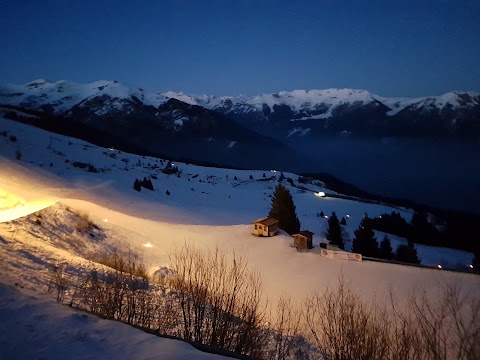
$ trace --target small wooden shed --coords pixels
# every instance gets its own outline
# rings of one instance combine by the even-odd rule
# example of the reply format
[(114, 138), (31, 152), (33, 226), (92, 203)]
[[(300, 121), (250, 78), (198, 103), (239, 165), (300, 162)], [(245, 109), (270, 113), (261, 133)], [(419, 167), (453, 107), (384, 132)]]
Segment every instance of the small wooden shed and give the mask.
[(303, 230), (293, 235), (294, 239), (294, 246), (299, 250), (311, 249), (313, 248), (312, 241), (313, 235), (314, 233), (308, 230)]
[(278, 232), (278, 224), (279, 224), (278, 220), (277, 220), (273, 218), (267, 217), (265, 218), (261, 218), (257, 220), (252, 223), (254, 226), (253, 230), (253, 234), (259, 236), (275, 236)]

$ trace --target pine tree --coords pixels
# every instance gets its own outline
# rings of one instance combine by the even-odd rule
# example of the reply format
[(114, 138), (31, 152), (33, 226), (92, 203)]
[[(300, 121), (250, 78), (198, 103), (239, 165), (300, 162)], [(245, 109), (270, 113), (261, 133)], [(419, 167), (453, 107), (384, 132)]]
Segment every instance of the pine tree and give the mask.
[(383, 239), (380, 244), (379, 253), (379, 257), (383, 259), (390, 260), (394, 259), (394, 255), (389, 238), (385, 235)]
[(415, 212), (412, 217), (411, 224), (411, 233), (407, 240), (417, 243), (421, 243), (429, 245), (435, 245), (438, 238), (438, 232), (433, 224), (429, 222), (427, 213), (423, 212)]
[(133, 185), (133, 189), (139, 192), (141, 191), (141, 185), (139, 180), (137, 179), (136, 178)]
[(345, 226), (346, 225), (347, 225), (345, 217), (342, 217), (341, 222), (340, 220), (340, 224)]
[(396, 253), (395, 260), (402, 262), (418, 264), (420, 264), (420, 260), (417, 255), (417, 251), (415, 247), (413, 242), (409, 241), (407, 245), (399, 245), (397, 248)]
[(153, 190), (153, 185), (150, 179), (147, 179), (145, 176), (142, 182), (141, 181), (141, 186), (149, 190), (153, 191), (154, 189)]
[(323, 216), (325, 216), (323, 211), (320, 212), (320, 217), (323, 218), (325, 217)]
[(352, 244), (352, 252), (361, 254), (365, 256), (372, 257), (377, 257), (379, 252), (378, 244), (376, 239), (375, 234), (371, 226), (370, 220), (368, 217), (364, 217), (361, 222), (358, 228), (354, 233), (355, 237)]
[(344, 249), (344, 244), (342, 230), (337, 216), (335, 212), (332, 212), (332, 214), (329, 219), (328, 222), (328, 227), (326, 235), (326, 237), (330, 242), (333, 245), (335, 245), (342, 249)]
[(300, 230), (300, 223), (298, 218), (296, 214), (296, 209), (291, 195), (287, 188), (280, 184), (278, 184), (275, 189), (272, 199), (272, 206), (268, 216), (274, 218), (279, 221), (279, 228), (285, 231), (290, 234), (294, 234)]

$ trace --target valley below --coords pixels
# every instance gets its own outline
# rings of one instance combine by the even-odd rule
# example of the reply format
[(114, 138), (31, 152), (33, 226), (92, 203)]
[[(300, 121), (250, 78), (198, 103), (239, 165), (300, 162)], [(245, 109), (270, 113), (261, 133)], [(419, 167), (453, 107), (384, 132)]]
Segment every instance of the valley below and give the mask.
[(296, 164), (292, 164), (295, 172), (310, 173), (322, 172), (328, 173), (369, 193), (387, 197), (404, 199), (442, 209), (480, 213), (480, 193), (477, 188), (480, 183), (480, 145), (475, 143), (463, 143), (441, 140), (435, 142), (431, 141), (406, 139), (353, 139), (338, 137), (332, 138), (304, 139), (295, 143), (298, 153), (308, 161), (303, 168), (296, 168)]

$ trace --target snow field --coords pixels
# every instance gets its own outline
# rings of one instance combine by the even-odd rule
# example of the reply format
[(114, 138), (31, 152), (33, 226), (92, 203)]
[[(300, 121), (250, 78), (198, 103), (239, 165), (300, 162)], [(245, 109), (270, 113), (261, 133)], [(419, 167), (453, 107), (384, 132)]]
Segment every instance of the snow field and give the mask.
[[(93, 220), (111, 231), (112, 236), (116, 236), (144, 253), (145, 260), (152, 271), (168, 264), (168, 251), (186, 242), (210, 250), (218, 247), (227, 251), (236, 251), (246, 255), (251, 265), (260, 271), (265, 283), (265, 296), (275, 298), (285, 292), (300, 302), (307, 292), (320, 289), (335, 282), (339, 274), (344, 274), (356, 289), (370, 298), (392, 287), (405, 294), (414, 285), (434, 291), (441, 281), (459, 281), (469, 288), (478, 284), (478, 277), (402, 266), (367, 262), (354, 263), (325, 259), (314, 253), (298, 253), (291, 247), (292, 239), (285, 234), (271, 238), (259, 238), (252, 236), (250, 222), (267, 214), (270, 207), (270, 198), (280, 172), (252, 170), (236, 170), (209, 168), (177, 163), (181, 176), (161, 174), (162, 165), (159, 160), (96, 147), (84, 142), (56, 135), (49, 150), (50, 133), (2, 119), (2, 126), (6, 127), (19, 138), (18, 144), (0, 140), (0, 148), (11, 160), (14, 147), (22, 146), (23, 158), (22, 163), (4, 159), (1, 168), (9, 170), (2, 179), (15, 178), (21, 180), (21, 188), (34, 189), (38, 198), (53, 197), (65, 204), (88, 213)], [(372, 217), (398, 210), (409, 221), (412, 213), (408, 209), (400, 210), (388, 206), (327, 197), (321, 198), (314, 195), (313, 191), (330, 191), (322, 186), (308, 185), (306, 190), (285, 183), (292, 193), (302, 227), (314, 232), (314, 246), (323, 241), (328, 220), (317, 217), (322, 210), (327, 216), (334, 210), (340, 218), (349, 215), (346, 228), (350, 238), (366, 211)], [(134, 179), (153, 176), (154, 192), (143, 189), (139, 194), (132, 189)], [(425, 258), (438, 256), (450, 259), (451, 249), (419, 249), (419, 255), (425, 263)], [(75, 161), (90, 163), (102, 172), (91, 173), (71, 165)], [(18, 195), (19, 187), (3, 180), (0, 188)], [(456, 254), (456, 261), (470, 262), (469, 253)], [(285, 177), (297, 180), (297, 175), (284, 173)], [(38, 171), (30, 166), (43, 165)], [(55, 186), (49, 186), (51, 178)], [(143, 247), (150, 242), (151, 248)]]

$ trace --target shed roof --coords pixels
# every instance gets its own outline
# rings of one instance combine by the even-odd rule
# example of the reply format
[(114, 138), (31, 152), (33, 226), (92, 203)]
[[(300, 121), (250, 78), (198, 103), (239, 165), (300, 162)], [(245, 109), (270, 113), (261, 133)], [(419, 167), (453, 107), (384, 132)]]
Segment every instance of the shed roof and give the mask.
[(300, 235), (308, 237), (312, 236), (314, 233), (308, 230), (302, 230), (294, 234), (295, 235), (299, 234)]
[(265, 226), (271, 226), (278, 223), (278, 220), (268, 217), (264, 217), (266, 218), (260, 218), (253, 222), (253, 224), (257, 224), (259, 223)]

